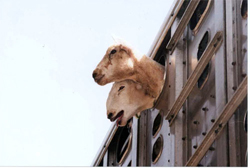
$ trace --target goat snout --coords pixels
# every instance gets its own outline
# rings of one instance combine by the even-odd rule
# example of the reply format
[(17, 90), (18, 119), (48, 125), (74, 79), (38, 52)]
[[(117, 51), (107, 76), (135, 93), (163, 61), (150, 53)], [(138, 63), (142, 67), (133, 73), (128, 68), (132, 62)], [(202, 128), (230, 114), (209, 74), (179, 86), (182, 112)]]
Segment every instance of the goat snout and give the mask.
[(109, 113), (107, 117), (109, 119), (111, 119), (113, 115), (113, 113)]
[(99, 69), (95, 69), (92, 74), (93, 79), (94, 77), (95, 82), (96, 82), (101, 85), (103, 85), (103, 79), (105, 75), (101, 73), (103, 72)]
[(93, 78), (95, 79), (97, 75), (98, 74), (94, 71), (92, 75)]

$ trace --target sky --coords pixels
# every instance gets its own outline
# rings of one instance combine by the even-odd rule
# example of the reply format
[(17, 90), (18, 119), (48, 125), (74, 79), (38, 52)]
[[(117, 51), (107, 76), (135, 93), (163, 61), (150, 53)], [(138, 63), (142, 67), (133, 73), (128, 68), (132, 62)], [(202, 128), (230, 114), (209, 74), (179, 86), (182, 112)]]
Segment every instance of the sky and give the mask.
[(143, 0), (134, 1), (130, 0), (100, 0), (96, 1), (84, 0), (24, 0), (20, 1), (14, 0), (0, 0), (0, 131), (0, 166), (90, 166), (98, 151), (111, 125), (106, 116), (106, 100), (112, 84), (100, 86), (92, 80), (92, 72), (104, 55), (108, 47), (114, 43), (112, 36), (118, 37), (124, 40), (142, 53), (147, 53), (155, 38), (172, 4), (172, 0)]

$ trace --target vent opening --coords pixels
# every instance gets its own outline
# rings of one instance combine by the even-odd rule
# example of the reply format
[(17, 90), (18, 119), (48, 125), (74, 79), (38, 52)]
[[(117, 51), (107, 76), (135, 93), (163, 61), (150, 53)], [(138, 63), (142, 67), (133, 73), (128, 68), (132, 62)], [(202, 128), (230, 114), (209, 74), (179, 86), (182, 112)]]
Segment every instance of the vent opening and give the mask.
[(247, 5), (247, 0), (242, 0), (241, 7), (241, 16), (245, 19), (246, 19), (248, 14), (247, 10), (248, 6), (247, 8), (248, 3)]
[(177, 15), (178, 18), (181, 18), (183, 15), (186, 9), (189, 4), (190, 0), (185, 0), (182, 5)]
[(198, 5), (190, 20), (190, 29), (196, 34), (200, 25), (203, 20), (203, 19), (206, 14), (211, 3), (211, 0), (201, 0)]
[[(199, 43), (197, 55), (197, 60), (199, 60), (204, 52), (208, 44), (209, 39), (209, 35), (207, 30), (203, 37), (200, 43)], [(208, 79), (210, 64), (208, 64), (202, 73), (198, 80), (198, 88), (202, 89), (202, 88), (207, 80)]]
[(131, 128), (125, 127), (123, 127), (119, 136), (117, 145), (117, 149), (116, 154), (117, 162), (120, 164), (124, 161), (125, 157), (126, 157), (131, 145), (132, 137)]
[(154, 138), (156, 135), (157, 135), (161, 128), (163, 120), (162, 114), (160, 111), (157, 116), (155, 118), (153, 123), (152, 134)]
[(161, 137), (160, 135), (156, 141), (153, 146), (152, 159), (153, 163), (156, 163), (159, 159), (162, 153), (163, 147), (163, 140), (162, 135)]
[(154, 60), (161, 64), (161, 65), (165, 66), (166, 49), (166, 47), (171, 37), (171, 28), (170, 28), (161, 44), (154, 58)]

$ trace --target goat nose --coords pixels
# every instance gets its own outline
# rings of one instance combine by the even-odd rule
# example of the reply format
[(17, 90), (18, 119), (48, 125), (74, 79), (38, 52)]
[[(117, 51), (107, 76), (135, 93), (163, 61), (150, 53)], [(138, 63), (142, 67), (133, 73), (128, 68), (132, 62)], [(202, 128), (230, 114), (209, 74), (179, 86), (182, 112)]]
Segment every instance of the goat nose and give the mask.
[(108, 119), (111, 119), (113, 115), (114, 114), (110, 113), (108, 115)]
[(92, 76), (95, 80), (95, 78), (97, 75), (97, 73), (95, 72), (93, 72)]

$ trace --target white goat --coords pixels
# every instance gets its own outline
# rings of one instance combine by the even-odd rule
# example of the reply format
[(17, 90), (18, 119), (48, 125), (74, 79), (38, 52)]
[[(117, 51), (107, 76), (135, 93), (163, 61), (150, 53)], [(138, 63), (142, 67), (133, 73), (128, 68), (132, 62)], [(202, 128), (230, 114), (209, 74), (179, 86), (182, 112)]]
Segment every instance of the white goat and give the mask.
[(142, 111), (153, 107), (154, 102), (154, 98), (153, 98), (147, 94), (145, 89), (142, 88), (141, 84), (138, 83), (131, 80), (125, 80), (123, 81), (114, 83), (109, 93), (109, 95), (106, 103), (107, 111), (107, 116), (111, 121), (115, 121), (116, 120), (117, 125), (120, 126), (125, 126), (127, 123), (133, 116)]

